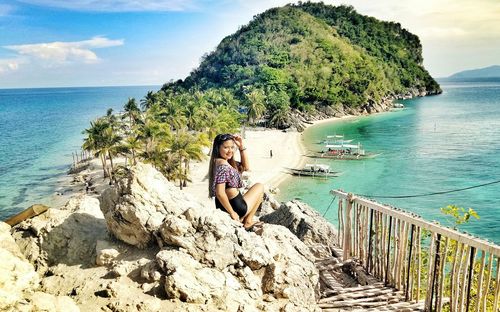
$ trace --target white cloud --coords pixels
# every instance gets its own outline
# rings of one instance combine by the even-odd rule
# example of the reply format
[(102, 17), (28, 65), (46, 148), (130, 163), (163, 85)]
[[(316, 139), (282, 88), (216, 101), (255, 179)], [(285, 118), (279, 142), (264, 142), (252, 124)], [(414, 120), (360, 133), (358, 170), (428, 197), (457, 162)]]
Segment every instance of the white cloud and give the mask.
[(26, 62), (26, 60), (22, 58), (14, 58), (10, 59), (0, 59), (0, 74), (8, 72), (15, 71), (19, 68), (20, 65)]
[(98, 57), (92, 49), (104, 48), (123, 45), (123, 40), (111, 40), (104, 37), (95, 37), (88, 40), (73, 42), (57, 42), (17, 45), (4, 46), (4, 48), (17, 52), (20, 55), (28, 57), (33, 60), (39, 60), (48, 66), (55, 66), (67, 63), (95, 63), (99, 61)]
[(22, 2), (42, 6), (54, 7), (72, 10), (85, 11), (112, 12), (126, 12), (149, 11), (180, 11), (195, 8), (194, 0), (115, 0), (36, 0), (19, 0)]

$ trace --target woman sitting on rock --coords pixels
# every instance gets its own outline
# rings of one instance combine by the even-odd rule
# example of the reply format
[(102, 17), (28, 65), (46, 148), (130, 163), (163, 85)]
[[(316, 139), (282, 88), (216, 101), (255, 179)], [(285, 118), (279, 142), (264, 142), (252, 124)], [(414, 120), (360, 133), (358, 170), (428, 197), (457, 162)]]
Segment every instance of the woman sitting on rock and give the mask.
[[(259, 223), (253, 222), (253, 218), (257, 210), (263, 199), (263, 193), (264, 191), (262, 183), (255, 183), (243, 196), (239, 190), (243, 185), (241, 177), (241, 173), (249, 169), (246, 153), (246, 148), (240, 135), (220, 134), (215, 137), (212, 150), (209, 168), (209, 197), (215, 197), (215, 204), (217, 208), (227, 212), (233, 220), (240, 221), (247, 230), (251, 230)], [(239, 150), (241, 163), (234, 160), (234, 153), (237, 148)]]

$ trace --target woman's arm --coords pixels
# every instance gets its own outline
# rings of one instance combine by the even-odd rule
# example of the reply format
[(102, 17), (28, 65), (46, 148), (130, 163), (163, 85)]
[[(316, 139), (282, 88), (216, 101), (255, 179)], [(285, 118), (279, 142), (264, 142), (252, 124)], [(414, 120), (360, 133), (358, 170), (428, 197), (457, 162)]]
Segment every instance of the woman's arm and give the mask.
[(243, 142), (243, 137), (242, 139), (241, 135), (234, 135), (234, 138), (235, 142), (239, 149), (240, 153), (241, 167), (241, 171), (248, 171), (249, 169), (249, 163), (246, 151), (246, 147)]
[(239, 216), (233, 209), (230, 203), (227, 195), (225, 191), (225, 183), (220, 183), (215, 185), (215, 193), (217, 198), (230, 215), (233, 220), (239, 221)]

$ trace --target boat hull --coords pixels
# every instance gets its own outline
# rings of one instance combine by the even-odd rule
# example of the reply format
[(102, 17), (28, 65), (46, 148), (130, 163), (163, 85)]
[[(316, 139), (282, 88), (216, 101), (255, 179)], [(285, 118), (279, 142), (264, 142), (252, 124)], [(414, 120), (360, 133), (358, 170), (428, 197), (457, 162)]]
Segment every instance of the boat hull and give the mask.
[(301, 176), (313, 177), (322, 178), (329, 178), (336, 177), (340, 174), (337, 172), (321, 172), (297, 169), (289, 169), (289, 170), (292, 175)]

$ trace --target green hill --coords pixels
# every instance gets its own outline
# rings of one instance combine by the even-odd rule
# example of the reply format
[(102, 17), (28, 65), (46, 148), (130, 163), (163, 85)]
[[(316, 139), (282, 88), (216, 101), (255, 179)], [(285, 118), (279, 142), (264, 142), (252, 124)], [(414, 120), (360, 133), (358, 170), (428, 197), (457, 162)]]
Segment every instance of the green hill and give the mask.
[(487, 67), (478, 69), (467, 70), (456, 73), (446, 78), (452, 80), (456, 79), (481, 78), (499, 78), (500, 76), (500, 66), (498, 65), (495, 65)]
[(248, 106), (254, 105), (257, 100), (262, 101), (268, 116), (276, 126), (285, 126), (291, 109), (305, 112), (326, 111), (326, 109), (358, 111), (381, 103), (385, 100), (411, 95), (421, 95), (441, 93), (440, 87), (422, 65), (422, 48), (418, 37), (401, 28), (397, 23), (385, 22), (356, 13), (352, 7), (336, 7), (314, 2), (271, 9), (255, 17), (251, 22), (223, 40), (214, 51), (206, 55), (199, 66), (186, 79), (164, 85), (162, 91), (177, 93), (195, 89), (199, 90), (222, 89), (229, 90), (235, 97)]

